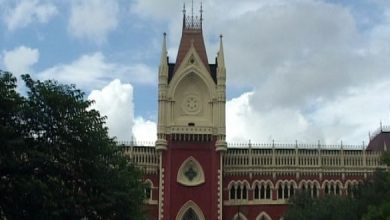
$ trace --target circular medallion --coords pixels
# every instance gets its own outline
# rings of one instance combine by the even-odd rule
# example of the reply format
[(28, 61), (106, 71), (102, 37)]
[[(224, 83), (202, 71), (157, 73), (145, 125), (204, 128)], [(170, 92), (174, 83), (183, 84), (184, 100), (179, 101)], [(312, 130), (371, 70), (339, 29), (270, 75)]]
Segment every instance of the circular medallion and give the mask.
[(184, 111), (188, 114), (195, 114), (199, 113), (199, 112), (201, 108), (201, 103), (198, 97), (194, 95), (188, 95), (184, 100), (183, 104), (182, 105)]

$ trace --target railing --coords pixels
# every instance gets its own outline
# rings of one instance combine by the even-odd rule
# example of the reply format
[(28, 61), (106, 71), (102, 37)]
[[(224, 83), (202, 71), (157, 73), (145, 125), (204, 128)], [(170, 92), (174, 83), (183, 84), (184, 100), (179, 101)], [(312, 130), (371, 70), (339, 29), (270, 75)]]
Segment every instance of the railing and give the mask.
[(155, 145), (155, 141), (143, 141), (145, 140), (139, 141), (135, 140), (132, 140), (128, 141), (117, 141), (117, 144), (120, 146), (125, 146), (123, 147), (132, 146), (137, 146), (150, 147), (154, 147)]
[(293, 144), (275, 143), (274, 141), (271, 143), (253, 143), (249, 141), (249, 142), (246, 143), (228, 142), (228, 148), (253, 148), (270, 149), (274, 148), (279, 149), (296, 149), (294, 148), (303, 149), (333, 149), (337, 150), (342, 149), (352, 149), (350, 150), (364, 149), (367, 147), (364, 143), (361, 145), (346, 145), (341, 142), (339, 145), (329, 145), (321, 144), (320, 142), (311, 144), (303, 143), (299, 143), (297, 142)]
[(122, 146), (123, 148), (124, 153), (129, 156), (131, 162), (133, 163), (147, 174), (156, 174), (158, 173), (159, 163), (159, 155), (157, 151), (156, 151), (154, 147), (147, 147), (136, 145), (138, 146), (131, 146), (127, 145), (129, 146)]
[(320, 148), (316, 149), (312, 148), (229, 148), (224, 156), (224, 170), (226, 175), (228, 173), (238, 175), (245, 173), (262, 174), (271, 174), (275, 172), (282, 172), (285, 174), (294, 174), (298, 172), (305, 173), (315, 173), (321, 170), (334, 173), (347, 172), (357, 173), (364, 172), (368, 170), (372, 171), (381, 166), (381, 152), (375, 151), (368, 151), (356, 149), (332, 149)]
[[(245, 173), (262, 174), (272, 174), (276, 172), (282, 172), (286, 174), (292, 174), (297, 172), (304, 173), (315, 173), (320, 171), (337, 173), (344, 172), (355, 173), (372, 172), (377, 168), (382, 167), (381, 162), (381, 152), (377, 151), (366, 151), (366, 145), (337, 145), (307, 144), (277, 144), (277, 143), (263, 144), (249, 143), (244, 144), (238, 143), (228, 144), (228, 149), (223, 158), (224, 170), (224, 174), (241, 174)], [(122, 141), (117, 144), (124, 149), (125, 154), (129, 155), (131, 161), (141, 168), (147, 173), (157, 173), (159, 166), (159, 155), (154, 147), (155, 143), (150, 141)]]

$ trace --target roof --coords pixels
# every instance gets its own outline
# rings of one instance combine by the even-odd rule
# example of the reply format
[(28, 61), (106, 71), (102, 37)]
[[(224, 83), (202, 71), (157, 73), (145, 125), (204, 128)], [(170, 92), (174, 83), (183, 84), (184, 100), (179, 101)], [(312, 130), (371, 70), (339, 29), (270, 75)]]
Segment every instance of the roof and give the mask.
[[(380, 151), (382, 151), (389, 150), (390, 146), (390, 129), (380, 129), (373, 138), (371, 138), (367, 148), (367, 150)], [(387, 149), (384, 148), (386, 147)]]
[(183, 24), (182, 35), (177, 55), (176, 62), (174, 65), (173, 71), (171, 77), (176, 72), (192, 45), (198, 54), (201, 60), (205, 67), (211, 75), (210, 67), (208, 61), (206, 49), (204, 42), (202, 27), (202, 17), (186, 16), (184, 13), (183, 20)]

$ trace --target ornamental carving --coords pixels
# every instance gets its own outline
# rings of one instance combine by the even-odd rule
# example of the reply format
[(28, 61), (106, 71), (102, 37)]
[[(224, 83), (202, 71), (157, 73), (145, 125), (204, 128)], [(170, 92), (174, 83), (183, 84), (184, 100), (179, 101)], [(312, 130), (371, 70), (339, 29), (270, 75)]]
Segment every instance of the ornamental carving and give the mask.
[(187, 114), (192, 115), (198, 114), (201, 110), (201, 102), (198, 96), (196, 95), (191, 94), (186, 96), (183, 101), (182, 106), (183, 111)]

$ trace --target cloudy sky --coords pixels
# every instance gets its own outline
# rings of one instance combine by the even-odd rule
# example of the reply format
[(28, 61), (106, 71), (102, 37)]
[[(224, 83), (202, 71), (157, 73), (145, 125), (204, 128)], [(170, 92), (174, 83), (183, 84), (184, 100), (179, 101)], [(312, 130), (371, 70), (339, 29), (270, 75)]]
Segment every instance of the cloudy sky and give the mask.
[[(381, 121), (385, 124), (390, 124), (390, 0), (381, 0), (203, 0), (204, 34), (209, 59), (212, 63), (216, 56), (219, 35), (223, 34), (228, 79), (227, 96), (227, 140), (234, 142), (270, 142), (293, 143), (297, 140), (302, 143), (316, 143), (319, 139), (322, 143), (333, 144), (341, 143), (358, 144), (368, 141), (368, 133), (377, 129)], [(63, 83), (74, 83), (85, 92), (88, 98), (96, 100), (95, 108), (108, 117), (107, 123), (111, 135), (121, 140), (130, 140), (133, 135), (138, 140), (155, 140), (157, 105), (157, 75), (163, 32), (167, 32), (170, 61), (174, 62), (181, 34), (183, 0), (68, 0), (0, 0), (0, 69), (11, 71), (17, 76), (28, 72), (36, 79), (55, 79)], [(198, 13), (199, 1), (194, 1), (194, 12)], [(192, 2), (186, 0), (188, 13)], [(19, 82), (18, 90), (23, 91), (23, 83)]]

